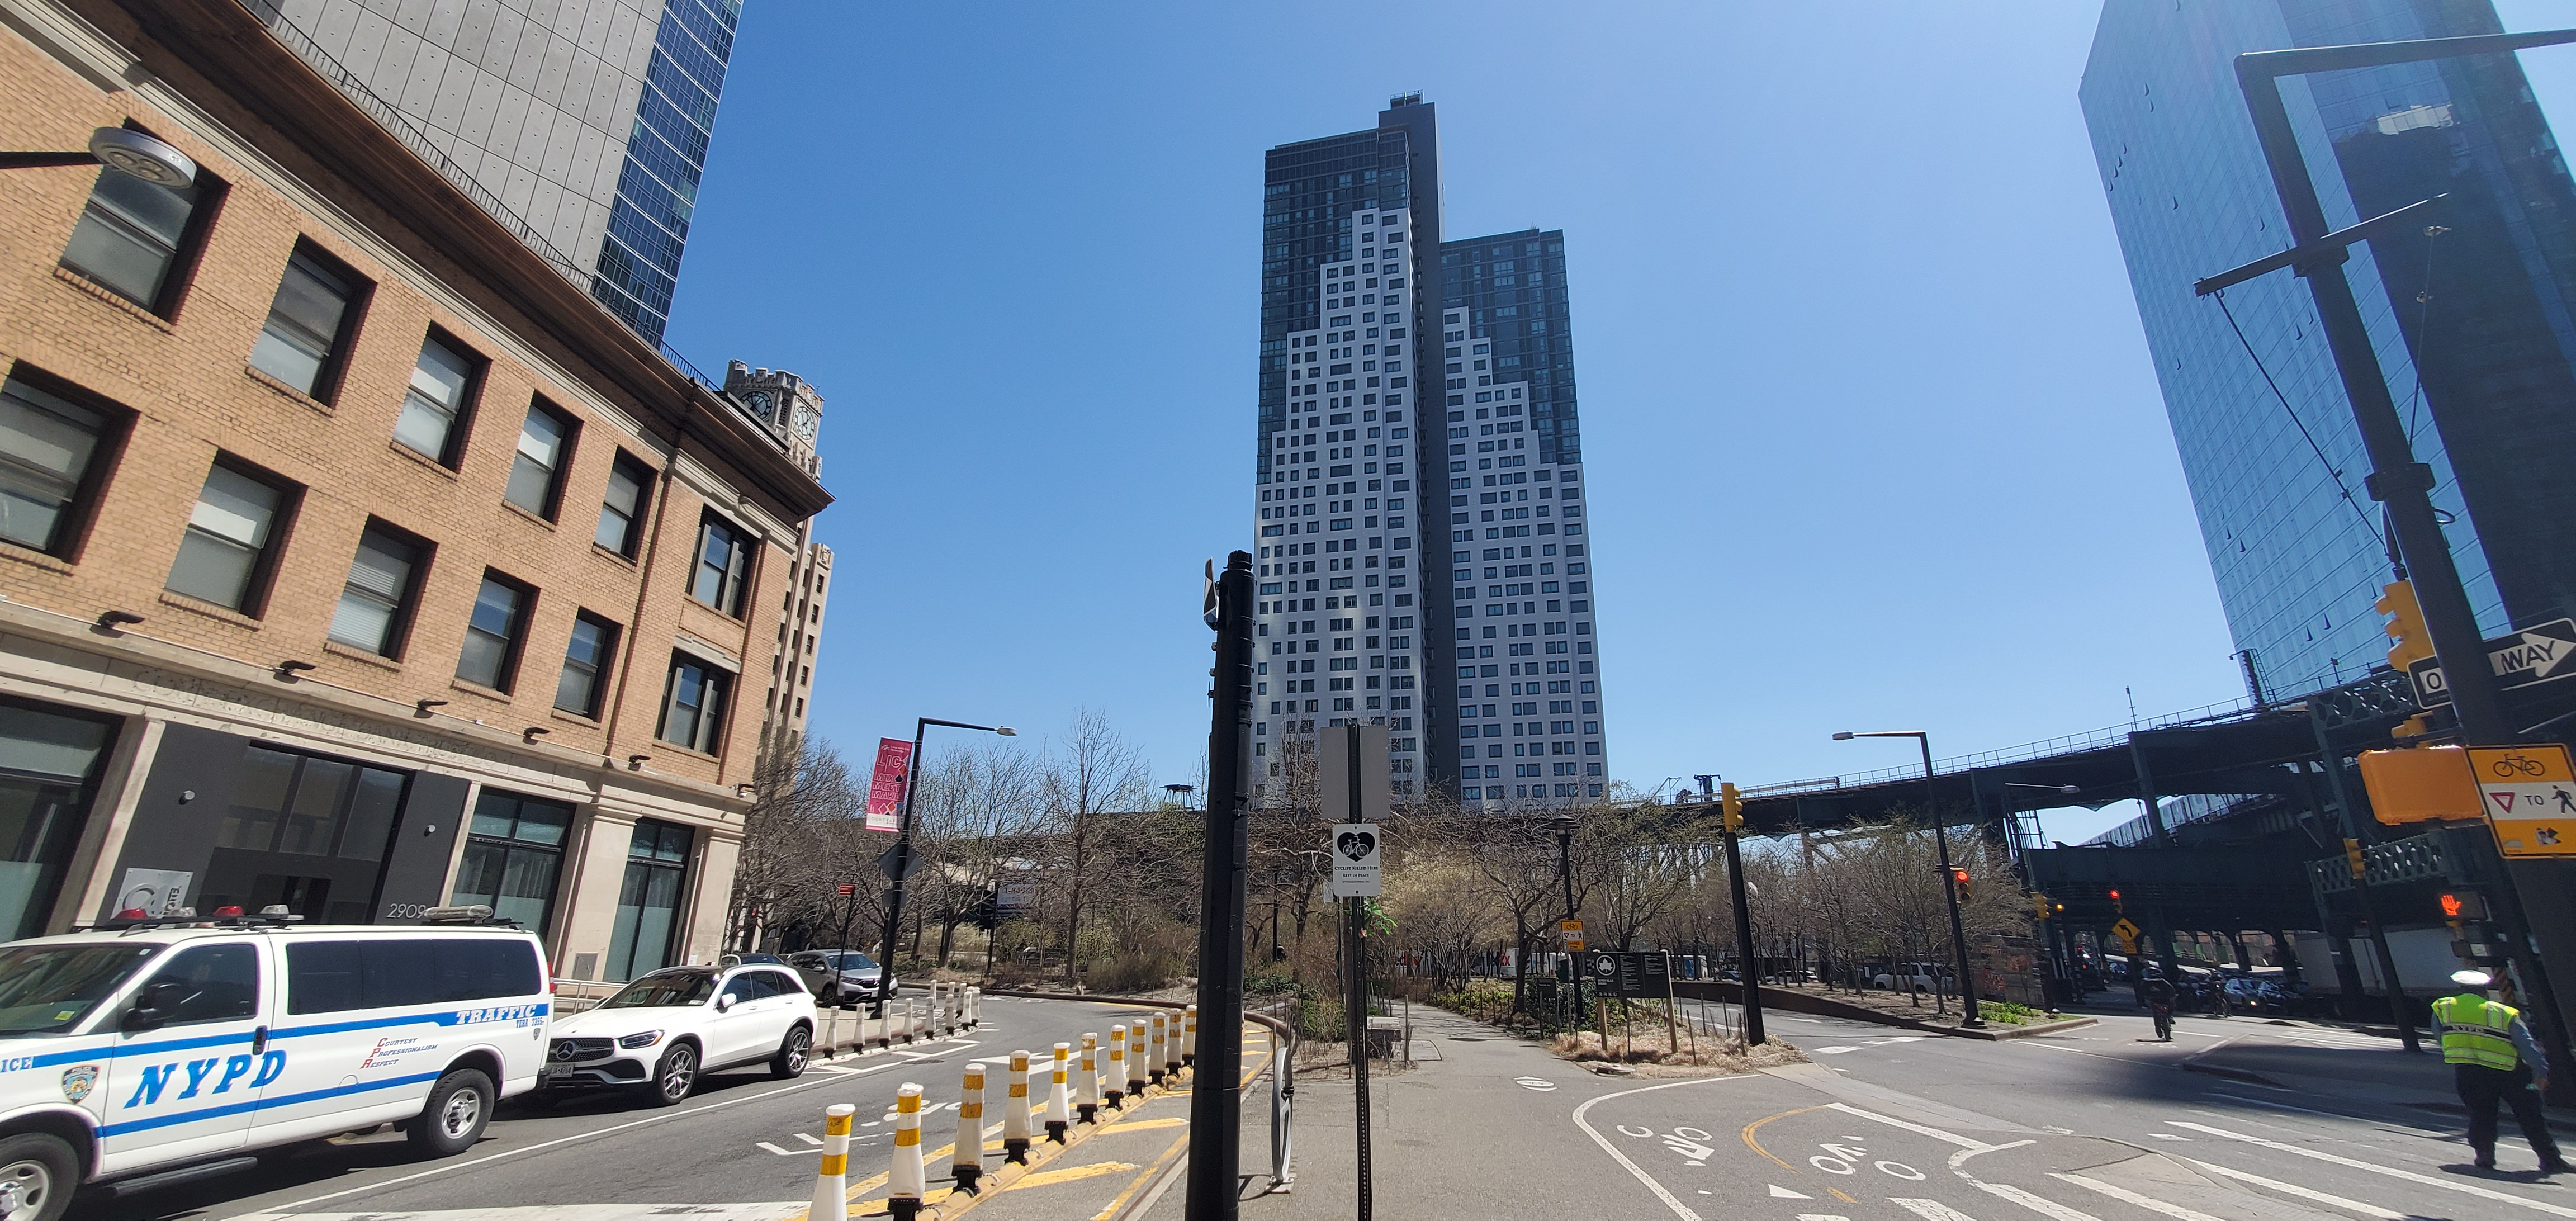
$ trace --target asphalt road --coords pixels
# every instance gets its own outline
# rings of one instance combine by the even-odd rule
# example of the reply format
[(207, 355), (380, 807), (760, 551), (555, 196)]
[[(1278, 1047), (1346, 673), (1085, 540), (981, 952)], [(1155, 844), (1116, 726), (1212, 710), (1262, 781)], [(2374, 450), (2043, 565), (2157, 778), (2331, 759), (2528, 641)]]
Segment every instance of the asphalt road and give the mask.
[[(825, 1106), (847, 1102), (859, 1107), (851, 1163), (853, 1177), (883, 1169), (892, 1130), (884, 1120), (902, 1083), (921, 1083), (929, 1108), (956, 1102), (963, 1064), (971, 1060), (1003, 1061), (1014, 1048), (1049, 1055), (1052, 1045), (1126, 1021), (1135, 1009), (1078, 1002), (987, 997), (981, 1026), (956, 1038), (815, 1064), (797, 1081), (776, 1081), (757, 1068), (708, 1075), (688, 1102), (664, 1110), (609, 1096), (569, 1101), (546, 1113), (504, 1105), (477, 1148), (454, 1158), (423, 1162), (395, 1132), (334, 1141), (231, 1176), (111, 1200), (76, 1200), (74, 1217), (104, 1221), (233, 1217), (254, 1213), (341, 1213), (543, 1207), (582, 1204), (693, 1204), (804, 1200), (811, 1196)], [(952, 1106), (928, 1114), (924, 1131), (944, 1145), (956, 1120)]]

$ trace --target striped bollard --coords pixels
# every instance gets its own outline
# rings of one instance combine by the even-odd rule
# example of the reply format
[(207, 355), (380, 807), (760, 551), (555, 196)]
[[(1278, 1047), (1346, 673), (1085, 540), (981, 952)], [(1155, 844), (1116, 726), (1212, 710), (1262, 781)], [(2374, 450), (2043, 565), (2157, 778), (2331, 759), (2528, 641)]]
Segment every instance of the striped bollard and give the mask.
[(1051, 1084), (1046, 1124), (1048, 1139), (1060, 1145), (1066, 1143), (1072, 1107), (1069, 1095), (1070, 1043), (1058, 1042), (1053, 1045)]
[(1126, 1045), (1128, 1028), (1122, 1024), (1112, 1026), (1107, 1047), (1107, 1083), (1103, 1098), (1106, 1105), (1114, 1109), (1121, 1108), (1126, 1091)]
[(1171, 1011), (1167, 1014), (1169, 1036), (1163, 1057), (1167, 1081), (1176, 1085), (1184, 1067), (1183, 1050), (1183, 1014), (1179, 1011)]
[(1180, 1060), (1184, 1067), (1194, 1064), (1198, 1029), (1198, 1007), (1193, 1003), (1185, 1008)]
[(1006, 1163), (1027, 1164), (1030, 1145), (1030, 1111), (1028, 1093), (1030, 1058), (1026, 1050), (1016, 1050), (1011, 1053), (1007, 1075), (1007, 1090), (1004, 1114), (1004, 1155)]
[(926, 1190), (921, 1134), (922, 1087), (907, 1082), (899, 1088), (896, 1109), (893, 1158), (888, 1181), (888, 1208), (893, 1221), (913, 1221), (922, 1206)]
[(835, 1104), (826, 1108), (826, 1132), (819, 1171), (809, 1209), (809, 1221), (842, 1221), (847, 1215), (847, 1155), (855, 1106), (848, 1104)]
[(980, 987), (970, 985), (965, 990), (964, 1007), (966, 1024), (972, 1026), (980, 1024), (980, 1006), (982, 997)]
[(1148, 1031), (1146, 1023), (1141, 1017), (1128, 1026), (1127, 1061), (1127, 1091), (1141, 1100), (1148, 1083), (1147, 1041)]
[(1155, 1084), (1163, 1084), (1167, 1076), (1166, 1062), (1169, 1050), (1167, 1042), (1167, 1014), (1158, 1010), (1151, 1015), (1151, 1032), (1149, 1058), (1146, 1062), (1149, 1080)]
[(980, 1062), (970, 1062), (965, 1066), (956, 1137), (952, 1152), (951, 1173), (959, 1191), (971, 1196), (978, 1194), (977, 1183), (982, 1172), (983, 1132), (983, 1096), (986, 1066)]
[(1100, 1097), (1100, 1073), (1098, 1055), (1098, 1036), (1095, 1031), (1083, 1034), (1076, 1077), (1078, 1121), (1087, 1124), (1095, 1123)]

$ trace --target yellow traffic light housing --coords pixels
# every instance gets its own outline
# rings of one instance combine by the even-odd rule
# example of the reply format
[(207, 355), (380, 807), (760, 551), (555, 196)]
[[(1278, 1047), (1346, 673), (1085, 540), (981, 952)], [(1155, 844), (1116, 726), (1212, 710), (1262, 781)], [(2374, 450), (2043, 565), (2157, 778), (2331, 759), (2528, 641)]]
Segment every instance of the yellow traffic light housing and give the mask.
[(2374, 603), (2374, 608), (2388, 620), (2383, 629), (2393, 642), (2387, 654), (2391, 667), (2401, 675), (2407, 673), (2412, 663), (2436, 655), (2411, 581), (2399, 580), (2384, 586), (2382, 597)]
[(1720, 786), (1720, 797), (1722, 812), (1722, 821), (1725, 832), (1729, 834), (1740, 834), (1742, 827), (1742, 800), (1738, 787), (1731, 782), (1722, 782)]

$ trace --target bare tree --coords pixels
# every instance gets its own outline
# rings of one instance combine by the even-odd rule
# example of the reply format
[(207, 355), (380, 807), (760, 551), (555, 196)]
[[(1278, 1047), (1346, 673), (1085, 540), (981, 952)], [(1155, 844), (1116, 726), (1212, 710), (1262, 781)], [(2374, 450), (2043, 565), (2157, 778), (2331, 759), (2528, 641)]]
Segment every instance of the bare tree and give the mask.
[(914, 797), (915, 838), (925, 862), (916, 878), (925, 917), (937, 920), (940, 931), (935, 962), (944, 968), (950, 962), (956, 932), (995, 891), (1004, 859), (1023, 850), (1042, 823), (1040, 768), (1029, 753), (997, 742), (973, 750), (954, 748), (925, 769)]
[(864, 829), (864, 796), (838, 752), (826, 740), (808, 739), (798, 759), (775, 754), (764, 759), (755, 777), (755, 801), (746, 816), (746, 830), (729, 904), (728, 941), (735, 951), (756, 950), (774, 942), (783, 930), (796, 926), (820, 927), (842, 915), (837, 887), (842, 881), (858, 882), (861, 906), (872, 909), (875, 847)]
[(1066, 983), (1076, 983), (1079, 935), (1084, 915), (1098, 895), (1119, 815), (1141, 811), (1149, 805), (1149, 767), (1139, 750), (1118, 734), (1104, 715), (1087, 710), (1078, 714), (1043, 769), (1040, 787), (1049, 852), (1042, 874), (1060, 917)]

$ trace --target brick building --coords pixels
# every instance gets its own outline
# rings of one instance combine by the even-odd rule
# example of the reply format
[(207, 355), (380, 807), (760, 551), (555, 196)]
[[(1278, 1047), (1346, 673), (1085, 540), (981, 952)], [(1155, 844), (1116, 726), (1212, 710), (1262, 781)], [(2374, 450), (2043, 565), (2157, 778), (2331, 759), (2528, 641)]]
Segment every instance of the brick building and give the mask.
[(96, 127), (130, 126), (172, 144), (201, 167), (194, 187), (175, 191), (95, 167), (0, 171), (0, 877), (0, 937), (58, 931), (130, 908), (284, 905), (318, 922), (403, 921), (436, 904), (483, 901), (545, 933), (559, 977), (612, 980), (717, 952), (775, 655), (803, 526), (830, 501), (789, 436), (662, 356), (274, 37), (237, 0), (0, 0), (0, 149), (78, 149)]

